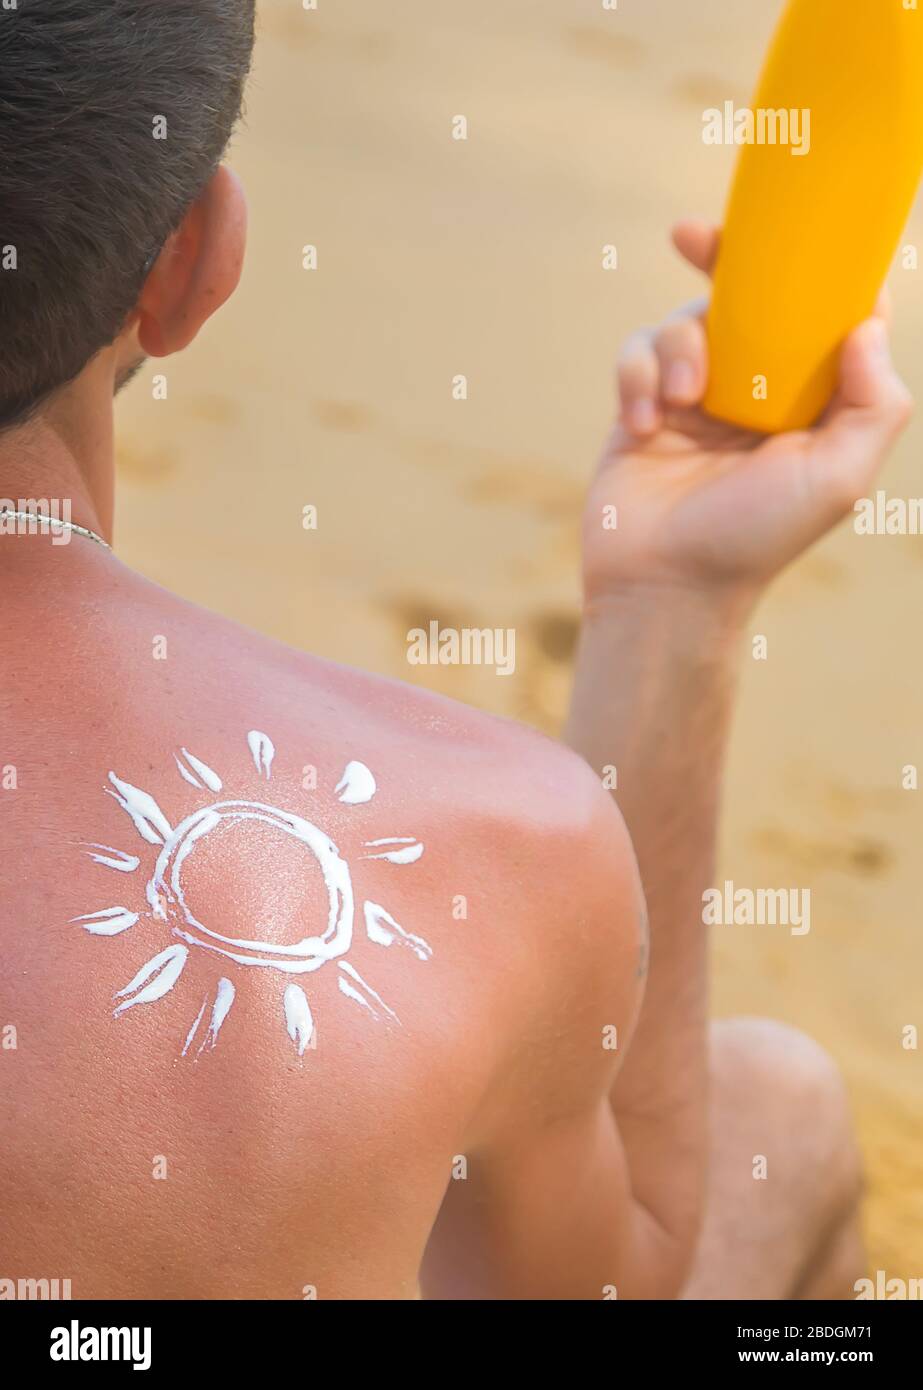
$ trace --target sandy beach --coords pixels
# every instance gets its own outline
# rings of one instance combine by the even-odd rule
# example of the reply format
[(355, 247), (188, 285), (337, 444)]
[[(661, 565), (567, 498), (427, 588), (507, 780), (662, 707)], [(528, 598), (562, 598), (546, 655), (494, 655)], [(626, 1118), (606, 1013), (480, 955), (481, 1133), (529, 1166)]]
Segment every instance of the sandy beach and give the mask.
[[(251, 245), (242, 290), (183, 358), (149, 366), (120, 403), (118, 552), (146, 575), (195, 601), (296, 646), (423, 685), (556, 733), (566, 706), (578, 602), (578, 527), (584, 488), (611, 413), (611, 368), (621, 338), (701, 291), (668, 244), (669, 224), (688, 212), (720, 219), (734, 152), (701, 143), (703, 109), (748, 101), (779, 0), (621, 0), (615, 12), (595, 0), (475, 0), (463, 5), (411, 0), (302, 8), (301, 0), (264, 0), (247, 120), (231, 155), (251, 200)], [(923, 1030), (923, 939), (919, 918), (923, 792), (902, 789), (902, 768), (923, 765), (922, 536), (862, 537), (843, 527), (787, 574), (752, 621), (768, 641), (769, 660), (746, 662), (727, 785), (719, 882), (812, 889), (812, 931), (795, 937), (782, 927), (719, 927), (715, 933), (715, 1013), (766, 1013), (808, 1030), (839, 1059), (850, 1084), (868, 1166), (870, 1267), (904, 1279), (923, 1277), (923, 1177), (919, 1167), (923, 1053), (901, 1045), (908, 1025)], [(516, 671), (407, 665), (407, 630), (437, 620), (445, 626), (516, 629)], [(923, 399), (923, 271), (893, 270), (895, 355), (907, 380)], [(914, 422), (880, 485), (894, 497), (921, 496), (922, 420)], [(923, 206), (919, 203), (904, 241), (923, 246)], [(169, 399), (153, 400), (151, 378), (166, 372)], [(603, 246), (617, 246), (618, 270), (602, 269)], [(452, 379), (467, 376), (468, 399), (453, 400)], [(453, 140), (452, 120), (464, 115), (469, 138)], [(317, 530), (303, 529), (304, 507), (317, 507)], [(303, 268), (304, 247), (317, 247), (317, 269)]]

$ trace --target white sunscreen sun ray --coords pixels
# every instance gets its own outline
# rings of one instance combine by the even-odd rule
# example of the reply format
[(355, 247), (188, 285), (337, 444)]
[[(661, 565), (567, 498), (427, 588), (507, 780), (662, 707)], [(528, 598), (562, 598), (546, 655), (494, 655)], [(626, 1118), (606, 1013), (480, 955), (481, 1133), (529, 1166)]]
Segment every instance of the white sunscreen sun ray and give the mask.
[(391, 946), (396, 941), (409, 947), (419, 959), (426, 961), (432, 957), (432, 949), (425, 940), (404, 930), (384, 908), (370, 901), (364, 903), (364, 912), (367, 934), (370, 940), (384, 946)]
[(340, 780), (335, 789), (335, 793), (342, 793), (339, 797), (340, 802), (350, 805), (368, 803), (373, 797), (377, 790), (375, 779), (369, 768), (361, 762), (351, 760), (346, 766)]
[(314, 1030), (314, 1024), (307, 998), (301, 987), (295, 984), (289, 984), (284, 991), (284, 1012), (288, 1035), (295, 1045), (299, 1056), (303, 1056), (305, 1049), (309, 1046)]
[(83, 929), (92, 934), (104, 936), (114, 936), (134, 926), (139, 919), (139, 915), (119, 906), (72, 918), (71, 922), (84, 924)]
[(348, 998), (352, 999), (366, 1009), (377, 1019), (379, 1016), (374, 1008), (363, 995), (345, 980), (341, 976), (338, 979), (338, 986), (341, 992)]
[[(181, 975), (189, 953), (188, 947), (178, 944), (166, 949), (147, 962), (125, 988), (116, 993), (115, 998), (125, 1000), (114, 1011), (115, 1018), (136, 1004), (153, 1002), (161, 998), (171, 990)], [(131, 993), (134, 997), (125, 999)]]
[(366, 993), (362, 994), (340, 976), (338, 980), (339, 988), (343, 994), (361, 1004), (378, 1017), (375, 1007), (366, 996), (370, 996), (395, 1022), (400, 1023), (398, 1016), (367, 983), (350, 963), (345, 961), (338, 962), (339, 969), (356, 982)]
[(190, 753), (186, 748), (182, 748), (181, 753), (191, 771), (181, 762), (179, 757), (174, 755), (178, 769), (186, 781), (200, 789), (204, 786), (213, 792), (221, 791), (223, 785), (221, 780), (215, 772), (206, 764)]
[(116, 790), (105, 789), (114, 797), (131, 818), (138, 832), (148, 843), (161, 844), (172, 834), (171, 827), (154, 799), (147, 793), (118, 778), (111, 770), (108, 777)]
[(179, 757), (174, 754), (174, 758), (178, 771), (185, 781), (197, 789), (202, 790), (202, 784), (184, 765)]
[(208, 1030), (199, 1052), (208, 1047), (212, 1049), (216, 1046), (219, 1032), (230, 1010), (236, 995), (235, 987), (229, 979), (222, 977), (218, 983)]
[(362, 855), (362, 859), (383, 860), (400, 865), (414, 864), (421, 857), (424, 851), (423, 844), (414, 840), (410, 837), (393, 837), (363, 843), (365, 849), (388, 846), (400, 846), (400, 848), (383, 849), (377, 853)]
[(266, 734), (253, 730), (248, 733), (247, 738), (249, 748), (259, 775), (270, 778), (271, 765), (275, 755), (275, 749), (271, 740)]
[[(123, 852), (106, 845), (93, 843), (87, 846), (86, 854), (96, 863), (121, 872), (133, 872), (140, 866), (140, 858)], [(94, 850), (102, 853), (93, 853)]]
[(207, 1004), (207, 997), (203, 1002), (195, 1020), (187, 1035), (181, 1054), (182, 1056), (186, 1055), (198, 1028), (205, 1011)]

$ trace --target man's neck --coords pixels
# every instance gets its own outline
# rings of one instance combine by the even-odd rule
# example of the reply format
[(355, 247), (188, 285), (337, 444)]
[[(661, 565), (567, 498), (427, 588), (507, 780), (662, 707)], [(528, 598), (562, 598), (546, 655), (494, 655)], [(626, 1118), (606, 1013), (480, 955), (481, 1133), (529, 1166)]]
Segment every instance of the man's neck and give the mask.
[(31, 423), (0, 435), (0, 508), (35, 510), (35, 503), (47, 502), (54, 516), (64, 516), (102, 536), (111, 543), (114, 503), (113, 418), (111, 376), (107, 385), (105, 373), (92, 365)]

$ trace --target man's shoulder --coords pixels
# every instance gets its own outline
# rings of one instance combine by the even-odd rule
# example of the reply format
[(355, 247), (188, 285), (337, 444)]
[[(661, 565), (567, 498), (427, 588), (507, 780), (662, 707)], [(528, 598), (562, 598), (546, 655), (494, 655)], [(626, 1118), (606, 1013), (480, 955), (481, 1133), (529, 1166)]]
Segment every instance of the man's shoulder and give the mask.
[(619, 816), (599, 777), (572, 749), (536, 730), (405, 682), (306, 658), (302, 674), (306, 689), (322, 701), (326, 691), (335, 699), (342, 720), (341, 739), (350, 728), (356, 737), (378, 747), (382, 765), (390, 768), (404, 795), (433, 823), (446, 829), (455, 852), (475, 852), (484, 875), (495, 871), (506, 877), (531, 861), (534, 875), (519, 882), (522, 899), (543, 894), (542, 880), (553, 872), (552, 861), (570, 855), (575, 868), (600, 840), (610, 846), (623, 835)]
[(173, 688), (187, 670), (210, 710), (222, 709), (256, 721), (295, 720), (310, 731), (316, 746), (341, 741), (342, 747), (378, 745), (385, 757), (403, 760), (407, 790), (421, 801), (454, 807), (454, 812), (519, 820), (523, 831), (585, 827), (608, 801), (598, 778), (572, 750), (532, 728), (464, 704), (414, 684), (311, 655), (247, 629), (144, 584), (141, 609), (150, 609), (151, 643), (163, 642), (164, 661), (153, 660), (149, 669)]

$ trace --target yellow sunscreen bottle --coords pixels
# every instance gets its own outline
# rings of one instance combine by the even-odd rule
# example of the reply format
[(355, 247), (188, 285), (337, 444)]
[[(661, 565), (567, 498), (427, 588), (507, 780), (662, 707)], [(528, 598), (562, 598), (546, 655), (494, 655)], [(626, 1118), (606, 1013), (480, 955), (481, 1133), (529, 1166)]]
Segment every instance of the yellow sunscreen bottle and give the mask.
[(872, 312), (912, 204), (923, 166), (923, 1), (909, 0), (788, 0), (751, 108), (706, 113), (705, 142), (742, 145), (725, 221), (708, 320), (710, 379), (703, 405), (708, 414), (765, 433), (804, 428), (815, 422), (834, 393), (842, 341)]

